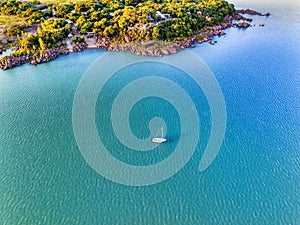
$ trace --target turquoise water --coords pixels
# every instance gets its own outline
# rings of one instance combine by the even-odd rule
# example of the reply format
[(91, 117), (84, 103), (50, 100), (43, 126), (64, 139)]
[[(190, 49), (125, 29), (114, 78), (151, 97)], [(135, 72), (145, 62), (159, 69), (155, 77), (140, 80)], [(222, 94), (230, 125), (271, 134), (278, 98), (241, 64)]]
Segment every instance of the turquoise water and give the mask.
[[(170, 178), (160, 183), (143, 187), (127, 186), (112, 182), (102, 177), (89, 166), (80, 153), (74, 136), (72, 124), (72, 107), (76, 89), (87, 68), (106, 52), (101, 50), (90, 50), (61, 57), (52, 62), (35, 66), (26, 65), (7, 71), (0, 71), (0, 224), (300, 224), (300, 218), (300, 70), (300, 44), (298, 40), (300, 34), (299, 3), (292, 1), (282, 3), (277, 1), (263, 3), (242, 1), (236, 1), (239, 8), (252, 8), (271, 13), (269, 18), (254, 17), (254, 26), (246, 30), (231, 29), (226, 31), (226, 37), (216, 38), (218, 42), (215, 46), (204, 44), (192, 49), (207, 65), (211, 69), (219, 83), (224, 96), (227, 113), (227, 125), (223, 144), (216, 158), (207, 170), (199, 173), (198, 165), (210, 134), (211, 119), (208, 104), (204, 95), (186, 75), (173, 68), (150, 63), (140, 65), (144, 70), (159, 69), (165, 77), (181, 84), (196, 103), (197, 110), (201, 119), (201, 132), (199, 141), (193, 157), (180, 171)], [(109, 119), (109, 111), (103, 107), (112, 103), (114, 93), (136, 76), (136, 68), (127, 67), (114, 76), (103, 90), (107, 91), (97, 99), (95, 120), (99, 135), (106, 146), (111, 146), (111, 155), (132, 165), (146, 165), (155, 163), (171, 154), (179, 133), (173, 132), (181, 127), (176, 109), (165, 101), (154, 97), (138, 102), (132, 109), (129, 119), (133, 133), (142, 139), (150, 135), (146, 125), (153, 116), (163, 116), (168, 126), (167, 135), (175, 141), (142, 155), (125, 147), (115, 148), (119, 143), (110, 139), (114, 135), (111, 131), (111, 124), (102, 122)], [(133, 76), (122, 78), (122, 74), (134, 74)], [(163, 107), (158, 107), (152, 102), (158, 103)], [(265, 26), (259, 27), (262, 22)]]

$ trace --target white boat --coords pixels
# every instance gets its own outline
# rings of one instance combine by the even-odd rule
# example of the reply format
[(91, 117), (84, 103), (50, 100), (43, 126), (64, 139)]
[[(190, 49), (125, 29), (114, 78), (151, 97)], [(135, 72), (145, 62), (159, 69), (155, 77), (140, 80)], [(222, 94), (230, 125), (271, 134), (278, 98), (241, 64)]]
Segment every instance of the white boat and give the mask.
[(163, 143), (167, 141), (167, 139), (163, 137), (163, 126), (161, 129), (162, 135), (161, 133), (161, 137), (156, 137), (152, 138), (152, 142), (155, 143), (160, 143), (158, 144)]

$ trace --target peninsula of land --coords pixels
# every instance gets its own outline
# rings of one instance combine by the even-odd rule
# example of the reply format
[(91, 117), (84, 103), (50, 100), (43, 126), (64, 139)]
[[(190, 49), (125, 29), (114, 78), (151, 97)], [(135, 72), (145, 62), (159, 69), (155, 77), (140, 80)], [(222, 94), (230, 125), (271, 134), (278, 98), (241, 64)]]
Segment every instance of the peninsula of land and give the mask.
[(9, 48), (13, 52), (0, 58), (0, 68), (6, 70), (26, 63), (37, 64), (50, 61), (63, 54), (81, 51), (86, 48), (104, 48), (111, 51), (129, 51), (140, 55), (161, 56), (175, 53), (182, 48), (193, 47), (195, 43), (207, 42), (214, 44), (212, 36), (225, 34), (223, 30), (230, 27), (246, 28), (250, 26), (251, 18), (246, 18), (244, 14), (264, 16), (269, 16), (269, 13), (263, 14), (254, 10), (236, 10), (233, 5), (224, 0), (131, 0), (103, 0), (79, 1), (63, 3), (52, 1), (29, 1), (5, 0), (0, 2), (0, 54)]

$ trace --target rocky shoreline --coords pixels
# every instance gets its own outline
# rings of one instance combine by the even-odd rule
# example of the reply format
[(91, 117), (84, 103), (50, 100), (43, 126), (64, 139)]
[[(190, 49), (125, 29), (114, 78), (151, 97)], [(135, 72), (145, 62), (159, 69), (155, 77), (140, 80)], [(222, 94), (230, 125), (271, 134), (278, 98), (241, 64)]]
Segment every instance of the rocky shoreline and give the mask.
[(235, 26), (239, 27), (239, 25), (232, 22), (234, 20), (230, 17), (226, 18), (227, 22), (210, 27), (206, 27), (201, 30), (198, 34), (184, 40), (177, 42), (172, 43), (163, 41), (158, 41), (150, 40), (152, 41), (133, 42), (129, 42), (124, 44), (120, 44), (114, 43), (111, 39), (107, 38), (103, 38), (97, 39), (96, 44), (97, 48), (104, 48), (110, 51), (128, 51), (138, 55), (149, 56), (161, 57), (164, 55), (174, 54), (180, 50), (185, 48), (194, 47), (196, 43), (200, 44), (204, 42), (207, 42), (211, 44), (215, 44), (215, 42), (211, 40), (213, 36), (220, 36), (225, 35), (224, 29)]
[(43, 52), (40, 56), (36, 55), (37, 54), (26, 56), (12, 56), (10, 55), (2, 57), (0, 61), (0, 68), (4, 70), (9, 69), (11, 69), (17, 66), (19, 66), (25, 63), (29, 63), (33, 65), (39, 64), (41, 63), (48, 62), (55, 59), (59, 56), (63, 54), (68, 54), (69, 50), (65, 47), (57, 47), (59, 48), (48, 49)]
[[(70, 50), (65, 46), (61, 46), (55, 48), (47, 49), (40, 55), (35, 54), (31, 55), (23, 56), (15, 56), (9, 55), (5, 56), (0, 59), (0, 68), (4, 70), (11, 69), (17, 66), (19, 66), (26, 63), (31, 63), (29, 64), (35, 65), (51, 61), (55, 59), (61, 55), (65, 55), (69, 54)], [(78, 52), (82, 51), (87, 47), (87, 43), (73, 43), (72, 46), (72, 52)]]
[[(130, 42), (123, 44), (118, 44), (114, 43), (111, 39), (107, 38), (103, 38), (97, 39), (96, 44), (97, 48), (104, 48), (110, 51), (128, 51), (135, 54), (139, 55), (148, 56), (161, 57), (165, 55), (174, 54), (180, 50), (185, 48), (194, 47), (196, 43), (200, 44), (206, 42), (207, 42), (213, 45), (217, 42), (212, 40), (212, 36), (221, 36), (226, 34), (223, 30), (232, 27), (243, 28), (247, 28), (251, 26), (248, 22), (252, 22), (252, 18), (245, 17), (240, 14), (246, 14), (262, 16), (269, 16), (270, 13), (263, 14), (254, 10), (248, 9), (244, 10), (236, 10), (235, 15), (225, 17), (226, 22), (216, 25), (210, 27), (206, 27), (201, 30), (198, 34), (177, 43), (170, 43), (159, 41), (146, 41), (135, 43)], [(234, 22), (237, 21), (242, 21), (243, 22)]]
[[(231, 27), (246, 28), (250, 26), (251, 18), (247, 18), (240, 14), (246, 14), (262, 16), (269, 16), (270, 13), (263, 14), (254, 10), (247, 9), (245, 10), (236, 10), (236, 13), (232, 16), (226, 16), (225, 19), (226, 22), (201, 29), (198, 34), (194, 35), (191, 37), (181, 41), (172, 43), (164, 41), (144, 41), (136, 43), (128, 41), (124, 44), (120, 44), (109, 38), (100, 38), (96, 39), (96, 48), (103, 48), (109, 51), (128, 51), (138, 55), (160, 57), (165, 55), (174, 54), (180, 50), (185, 48), (194, 47), (197, 42), (199, 44), (207, 42), (213, 45), (217, 42), (212, 40), (212, 36), (221, 36), (226, 34), (223, 30)], [(70, 51), (75, 52), (81, 51), (88, 47), (86, 41), (81, 43), (72, 43), (72, 47), (71, 49), (65, 46), (45, 50), (41, 55), (19, 56), (5, 56), (0, 59), (0, 68), (4, 70), (9, 69), (27, 63), (34, 65), (50, 61), (56, 59), (58, 56), (68, 54)]]
[(264, 14), (260, 12), (250, 9), (243, 9), (239, 10), (236, 10), (236, 13), (241, 14), (257, 15), (260, 16), (270, 16), (270, 13), (266, 13)]

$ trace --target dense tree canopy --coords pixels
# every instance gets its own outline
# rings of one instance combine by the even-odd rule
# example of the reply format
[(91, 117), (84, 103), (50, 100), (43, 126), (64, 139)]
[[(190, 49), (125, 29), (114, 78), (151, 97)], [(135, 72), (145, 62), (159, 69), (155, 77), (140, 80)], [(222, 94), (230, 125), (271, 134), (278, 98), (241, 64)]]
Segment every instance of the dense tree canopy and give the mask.
[(118, 42), (124, 42), (146, 40), (164, 40), (171, 41), (182, 40), (196, 33), (205, 26), (210, 26), (224, 22), (225, 15), (230, 15), (234, 13), (234, 6), (223, 0), (98, 0), (93, 0), (77, 3), (65, 3), (57, 4), (19, 1), (13, 0), (5, 0), (0, 3), (0, 10), (1, 14), (18, 16), (24, 21), (25, 27), (35, 24), (39, 24), (39, 28), (37, 34), (29, 34), (22, 31), (23, 27), (18, 29), (15, 25), (7, 30), (8, 35), (19, 35), (20, 39), (20, 49), (14, 54), (31, 54), (34, 50), (42, 51), (56, 45), (64, 40), (72, 30), (70, 25), (73, 23), (82, 35), (88, 32), (94, 32), (97, 37), (109, 37)]

